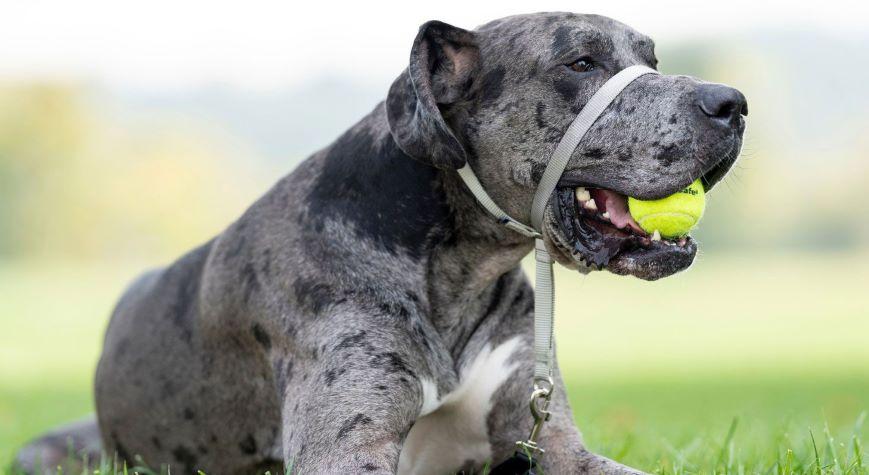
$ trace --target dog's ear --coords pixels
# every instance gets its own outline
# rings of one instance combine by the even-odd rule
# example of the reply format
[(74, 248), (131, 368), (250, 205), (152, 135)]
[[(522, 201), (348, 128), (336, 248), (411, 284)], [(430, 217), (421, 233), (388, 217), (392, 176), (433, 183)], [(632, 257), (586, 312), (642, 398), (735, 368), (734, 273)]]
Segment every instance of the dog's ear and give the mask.
[(442, 169), (453, 169), (462, 167), (466, 160), (466, 151), (444, 118), (443, 112), (465, 97), (478, 68), (479, 51), (473, 33), (438, 21), (429, 21), (421, 26), (412, 46), (409, 66), (392, 85), (386, 100), (387, 117), (391, 134), (403, 152), (414, 158)]

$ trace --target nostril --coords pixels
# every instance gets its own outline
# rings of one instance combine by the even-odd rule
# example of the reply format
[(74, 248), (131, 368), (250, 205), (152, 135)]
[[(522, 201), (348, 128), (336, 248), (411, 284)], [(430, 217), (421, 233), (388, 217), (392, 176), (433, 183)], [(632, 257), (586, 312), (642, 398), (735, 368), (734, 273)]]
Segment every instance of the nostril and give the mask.
[(702, 84), (697, 89), (697, 99), (698, 105), (705, 115), (714, 119), (719, 119), (729, 123), (734, 120), (740, 115), (748, 115), (747, 103), (742, 93), (735, 89), (718, 84)]

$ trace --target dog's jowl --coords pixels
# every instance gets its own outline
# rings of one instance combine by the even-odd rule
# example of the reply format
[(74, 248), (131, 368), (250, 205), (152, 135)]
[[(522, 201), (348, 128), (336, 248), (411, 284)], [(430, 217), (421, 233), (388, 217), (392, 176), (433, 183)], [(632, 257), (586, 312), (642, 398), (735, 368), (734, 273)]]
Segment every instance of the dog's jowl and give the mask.
[[(611, 76), (631, 65), (657, 66), (652, 39), (605, 16), (545, 13), (502, 18), (470, 31), (435, 21), (424, 24), (411, 45), (409, 63), (368, 116), (281, 180), (221, 234), (167, 266), (138, 277), (121, 298), (111, 318), (96, 376), (96, 417), (52, 432), (23, 449), (17, 462), (26, 470), (63, 462), (69, 441), (93, 458), (104, 451), (136, 464), (171, 465), (173, 473), (247, 474), (288, 469), (303, 474), (386, 473), (442, 474), (463, 470), (477, 472), (510, 456), (530, 430), (528, 399), (533, 370), (532, 337), (533, 292), (518, 264), (531, 249), (533, 240), (503, 227), (480, 206), (455, 171), (469, 163), (490, 195), (511, 216), (527, 224), (534, 191), (553, 149), (585, 103)], [(547, 247), (559, 264), (584, 272), (602, 270), (649, 279), (662, 278), (689, 267), (698, 248), (693, 240), (651, 241), (639, 231), (609, 219), (629, 196), (649, 200), (670, 195), (700, 178), (708, 190), (724, 176), (739, 155), (747, 105), (738, 90), (688, 77), (650, 74), (633, 81), (603, 113), (573, 153), (546, 210), (542, 233)], [(546, 451), (540, 462), (545, 473), (639, 473), (585, 450), (557, 371), (551, 418), (538, 439)], [(587, 205), (577, 206), (577, 189)]]

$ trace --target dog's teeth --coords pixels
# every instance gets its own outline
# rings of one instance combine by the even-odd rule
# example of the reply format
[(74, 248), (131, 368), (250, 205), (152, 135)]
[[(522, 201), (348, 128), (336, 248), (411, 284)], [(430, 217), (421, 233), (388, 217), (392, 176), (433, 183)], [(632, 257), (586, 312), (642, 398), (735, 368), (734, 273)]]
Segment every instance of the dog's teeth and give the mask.
[(651, 240), (654, 241), (659, 241), (661, 240), (661, 236), (659, 231), (657, 230), (655, 230), (652, 235)]
[(610, 219), (609, 213), (607, 212), (603, 212), (601, 216), (603, 219), (608, 220)]
[(589, 199), (584, 203), (584, 207), (589, 210), (595, 211), (598, 209), (596, 203), (594, 199)]
[(576, 197), (577, 200), (581, 202), (587, 201), (591, 199), (591, 198), (590, 194), (588, 190), (582, 187), (577, 187), (575, 191)]

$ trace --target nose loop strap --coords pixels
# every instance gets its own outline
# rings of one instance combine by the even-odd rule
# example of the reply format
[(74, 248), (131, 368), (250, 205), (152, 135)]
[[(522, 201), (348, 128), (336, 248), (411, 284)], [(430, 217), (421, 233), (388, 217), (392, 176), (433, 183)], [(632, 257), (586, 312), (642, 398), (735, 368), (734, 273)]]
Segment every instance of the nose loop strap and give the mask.
[(584, 136), (607, 107), (622, 91), (629, 84), (642, 75), (651, 74), (659, 74), (654, 69), (641, 65), (634, 65), (624, 69), (609, 79), (590, 99), (570, 125), (558, 144), (546, 167), (539, 183), (532, 203), (531, 214), (531, 221), (534, 228), (542, 232), (542, 223), (547, 202), (563, 173), (569, 159)]

